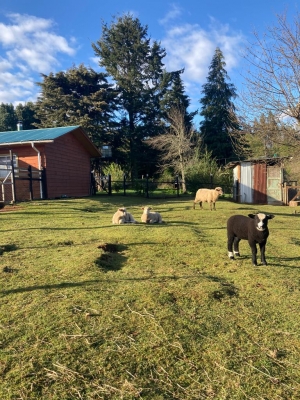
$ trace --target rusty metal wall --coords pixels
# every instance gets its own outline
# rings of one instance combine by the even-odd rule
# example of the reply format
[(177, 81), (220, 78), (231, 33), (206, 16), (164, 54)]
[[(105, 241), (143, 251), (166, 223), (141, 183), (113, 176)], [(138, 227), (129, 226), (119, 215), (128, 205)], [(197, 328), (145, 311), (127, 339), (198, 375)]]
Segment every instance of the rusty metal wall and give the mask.
[(254, 164), (253, 185), (253, 203), (256, 204), (267, 204), (267, 167), (265, 163), (257, 163), (259, 164)]

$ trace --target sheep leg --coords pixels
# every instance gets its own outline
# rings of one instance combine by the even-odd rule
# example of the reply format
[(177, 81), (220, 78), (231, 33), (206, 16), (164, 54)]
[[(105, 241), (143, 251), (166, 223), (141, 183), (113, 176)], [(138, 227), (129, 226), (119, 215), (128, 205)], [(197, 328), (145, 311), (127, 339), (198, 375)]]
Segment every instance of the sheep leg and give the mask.
[(228, 244), (227, 242), (228, 254), (229, 258), (233, 260), (234, 259), (234, 255), (232, 251), (233, 244), (234, 240), (234, 236), (228, 236)]
[(199, 203), (200, 209), (203, 209), (202, 202), (201, 200)]
[(250, 247), (252, 251), (252, 264), (255, 266), (257, 266), (257, 247), (255, 242), (249, 242)]
[(263, 265), (267, 265), (267, 263), (265, 257), (265, 248), (266, 242), (262, 242), (264, 243), (259, 243), (260, 250), (261, 254), (261, 261)]
[[(198, 202), (199, 201), (194, 201), (193, 205), (193, 209), (195, 209), (196, 202), (197, 204)], [(202, 202), (199, 202), (200, 209), (202, 209)]]
[(212, 203), (211, 204), (211, 211), (213, 206), (213, 210), (217, 211), (216, 210), (215, 203), (216, 202), (214, 202)]
[(233, 245), (234, 251), (234, 255), (236, 256), (240, 256), (239, 249), (239, 243), (241, 239), (237, 238), (239, 237), (234, 237)]

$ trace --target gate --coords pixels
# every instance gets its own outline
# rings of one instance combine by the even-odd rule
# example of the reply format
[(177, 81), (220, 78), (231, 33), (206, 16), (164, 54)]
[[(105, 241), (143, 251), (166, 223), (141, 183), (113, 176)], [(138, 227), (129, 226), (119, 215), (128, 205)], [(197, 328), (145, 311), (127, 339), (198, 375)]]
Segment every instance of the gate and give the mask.
[(12, 162), (10, 165), (6, 165), (6, 169), (1, 169), (0, 182), (0, 197), (3, 202), (8, 203), (13, 203), (17, 201), (23, 201), (47, 198), (45, 179), (45, 170), (39, 170), (30, 166), (27, 168), (15, 168)]

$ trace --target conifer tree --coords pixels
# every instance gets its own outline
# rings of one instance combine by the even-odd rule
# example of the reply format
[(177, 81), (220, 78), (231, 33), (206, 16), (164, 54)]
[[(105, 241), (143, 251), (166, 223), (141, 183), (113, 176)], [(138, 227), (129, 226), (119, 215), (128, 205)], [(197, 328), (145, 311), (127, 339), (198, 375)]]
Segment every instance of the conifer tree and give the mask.
[(16, 115), (14, 107), (12, 103), (8, 104), (4, 103), (0, 103), (0, 131), (12, 131), (16, 130), (17, 126), (17, 115)]
[(36, 129), (36, 126), (33, 124), (38, 124), (39, 122), (35, 115), (36, 108), (35, 107), (35, 103), (29, 102), (25, 103), (27, 104), (19, 104), (15, 107), (15, 111), (18, 121), (22, 121), (23, 130), (27, 130)]
[(240, 129), (238, 119), (235, 113), (235, 107), (232, 99), (236, 98), (236, 90), (233, 84), (227, 82), (229, 78), (225, 68), (226, 64), (221, 50), (218, 47), (215, 51), (209, 70), (207, 81), (203, 86), (203, 96), (200, 101), (202, 106), (200, 114), (203, 118), (200, 124), (200, 128), (203, 142), (207, 149), (217, 161), (219, 165), (223, 165), (227, 162), (236, 158), (234, 151), (234, 138), (231, 133)]
[(162, 61), (166, 54), (164, 50), (157, 41), (152, 42), (148, 36), (148, 26), (142, 26), (139, 20), (130, 14), (126, 14), (112, 21), (110, 26), (103, 22), (102, 27), (102, 36), (93, 46), (94, 52), (99, 58), (99, 65), (105, 68), (107, 73), (113, 80), (120, 95), (120, 133), (123, 137), (122, 144), (123, 150), (128, 156), (129, 171), (132, 179), (149, 172), (149, 165), (147, 168), (147, 162), (155, 163), (155, 155), (144, 142), (145, 138), (152, 137), (160, 133), (162, 128), (160, 103), (166, 89), (170, 83), (171, 75), (166, 72)]
[(175, 109), (180, 110), (180, 113), (184, 112), (184, 121), (185, 125), (188, 130), (192, 128), (193, 124), (193, 119), (198, 112), (197, 110), (193, 112), (188, 112), (188, 108), (190, 105), (190, 101), (189, 97), (185, 93), (185, 88), (182, 80), (181, 75), (185, 70), (180, 70), (172, 73), (172, 82), (170, 88), (167, 90), (161, 103), (161, 106), (167, 117), (171, 110)]
[(109, 144), (110, 136), (108, 127), (112, 120), (112, 116), (116, 106), (116, 93), (108, 83), (105, 74), (96, 72), (92, 68), (87, 68), (82, 64), (78, 67), (74, 66), (66, 71), (62, 71), (55, 74), (51, 73), (47, 75), (42, 74), (43, 82), (37, 84), (41, 87), (41, 94), (38, 99), (36, 105), (36, 117), (41, 121), (35, 124), (38, 127), (45, 127), (81, 125), (95, 144), (99, 147), (104, 144)]

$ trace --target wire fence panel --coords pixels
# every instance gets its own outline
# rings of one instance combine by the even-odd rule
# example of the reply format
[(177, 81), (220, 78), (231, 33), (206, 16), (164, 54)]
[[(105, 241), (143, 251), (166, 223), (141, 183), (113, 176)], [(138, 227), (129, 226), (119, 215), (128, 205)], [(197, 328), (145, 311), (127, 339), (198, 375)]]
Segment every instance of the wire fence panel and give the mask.
[[(177, 176), (171, 181), (157, 181), (148, 177), (132, 181), (124, 179), (122, 180), (112, 180), (110, 175), (95, 178), (95, 182), (96, 188), (95, 193), (106, 193), (111, 196), (115, 194), (127, 196), (137, 196), (149, 198), (173, 198), (185, 194), (183, 190), (183, 182)], [(233, 189), (230, 185), (225, 187), (220, 184), (212, 182), (199, 182), (198, 188), (213, 188), (218, 186), (222, 186), (223, 192), (231, 198), (233, 195)], [(189, 194), (193, 195), (194, 193), (188, 191)]]

